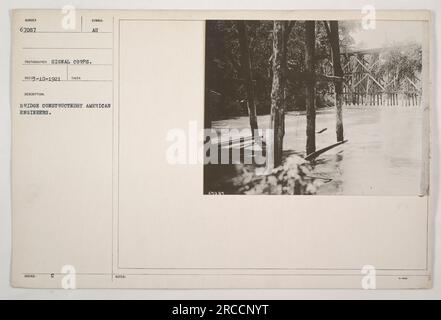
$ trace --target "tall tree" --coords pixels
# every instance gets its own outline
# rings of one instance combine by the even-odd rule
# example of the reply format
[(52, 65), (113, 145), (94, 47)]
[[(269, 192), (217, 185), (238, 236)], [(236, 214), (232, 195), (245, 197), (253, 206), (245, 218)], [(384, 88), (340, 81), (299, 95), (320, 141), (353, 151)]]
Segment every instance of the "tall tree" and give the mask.
[[(295, 21), (283, 21), (283, 34), (282, 63), (283, 89), (284, 90), (283, 97), (284, 101), (283, 102), (283, 112), (281, 124), (282, 128), (282, 134), (283, 132), (282, 138), (285, 134), (285, 116), (287, 108), (288, 92), (288, 88), (287, 84), (288, 78), (288, 67), (287, 63), (288, 57), (288, 43), (290, 34), (295, 24)], [(281, 146), (283, 150), (283, 140)]]
[(315, 101), (315, 44), (316, 40), (315, 27), (315, 21), (305, 21), (305, 61), (306, 83), (306, 117), (307, 121), (306, 132), (306, 155), (310, 154), (316, 151), (315, 136), (315, 122), (316, 118)]
[(257, 131), (258, 127), (256, 109), (254, 99), (254, 92), (252, 72), (247, 30), (246, 26), (245, 21), (241, 20), (237, 21), (237, 25), (239, 37), (240, 55), (242, 74), (244, 81), (246, 92), (247, 105), (250, 121), (250, 125), (253, 137)]
[(338, 21), (330, 21), (330, 27), (325, 20), (325, 25), (328, 36), (331, 46), (332, 59), (334, 72), (334, 76), (339, 77), (339, 79), (334, 80), (335, 92), (336, 118), (336, 130), (337, 142), (340, 142), (344, 140), (343, 119), (342, 111), (343, 95), (343, 70), (341, 66), (340, 44), (339, 37), (339, 28)]
[(286, 23), (282, 21), (274, 21), (273, 36), (272, 72), (273, 76), (272, 82), (271, 99), (271, 128), (273, 131), (274, 141), (273, 145), (274, 151), (274, 166), (280, 166), (282, 159), (284, 128), (285, 102), (285, 84), (286, 62), (286, 46), (284, 34)]

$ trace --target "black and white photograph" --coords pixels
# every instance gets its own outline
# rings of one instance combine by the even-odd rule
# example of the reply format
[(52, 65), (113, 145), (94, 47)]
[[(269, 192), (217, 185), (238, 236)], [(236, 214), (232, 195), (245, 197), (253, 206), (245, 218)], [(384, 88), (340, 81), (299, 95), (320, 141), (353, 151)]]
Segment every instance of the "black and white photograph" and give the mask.
[(205, 99), (204, 126), (206, 130), (206, 160), (204, 166), (204, 194), (215, 195), (239, 194), (314, 195), (417, 195), (424, 192), (425, 163), (428, 157), (426, 129), (427, 123), (424, 101), (424, 43), (426, 35), (424, 22), (391, 20), (364, 21), (356, 20), (328, 21), (210, 20), (206, 22), (205, 45)]

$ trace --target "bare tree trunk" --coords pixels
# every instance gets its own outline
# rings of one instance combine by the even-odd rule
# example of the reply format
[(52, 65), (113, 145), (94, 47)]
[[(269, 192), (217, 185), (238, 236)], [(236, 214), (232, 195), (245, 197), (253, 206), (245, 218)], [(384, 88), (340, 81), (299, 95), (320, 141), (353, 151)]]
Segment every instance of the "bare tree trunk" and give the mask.
[(245, 21), (237, 21), (237, 26), (239, 35), (240, 55), (242, 74), (245, 84), (247, 100), (247, 105), (250, 121), (250, 125), (252, 132), (253, 137), (258, 128), (256, 109), (254, 101), (254, 90), (253, 86), (251, 65), (247, 31)]
[(306, 90), (306, 116), (307, 120), (306, 135), (306, 154), (308, 155), (316, 151), (315, 136), (315, 122), (316, 118), (315, 101), (315, 38), (316, 40), (315, 31), (315, 21), (306, 21), (305, 24), (306, 37), (305, 38), (305, 70), (307, 75)]
[[(341, 66), (339, 36), (339, 32), (338, 21), (330, 21), (330, 33), (329, 33), (332, 52), (332, 56), (334, 72), (334, 75), (338, 77), (343, 77), (343, 71)], [(342, 80), (337, 80), (334, 82), (335, 86), (336, 124), (336, 130), (337, 142), (340, 142), (344, 140), (343, 122), (342, 109), (342, 89), (343, 85)]]
[(283, 38), (283, 43), (282, 66), (283, 73), (284, 93), (284, 104), (283, 127), (283, 134), (285, 134), (285, 116), (287, 108), (287, 104), (288, 88), (287, 86), (288, 74), (287, 57), (288, 47), (289, 36), (294, 26), (296, 21), (285, 21), (284, 23)]
[(276, 167), (280, 165), (282, 160), (284, 129), (285, 99), (285, 80), (286, 56), (284, 42), (284, 38), (285, 22), (279, 21), (274, 21), (273, 34), (273, 45), (272, 68), (273, 75), (271, 97), (271, 129), (273, 130), (274, 138), (274, 166)]

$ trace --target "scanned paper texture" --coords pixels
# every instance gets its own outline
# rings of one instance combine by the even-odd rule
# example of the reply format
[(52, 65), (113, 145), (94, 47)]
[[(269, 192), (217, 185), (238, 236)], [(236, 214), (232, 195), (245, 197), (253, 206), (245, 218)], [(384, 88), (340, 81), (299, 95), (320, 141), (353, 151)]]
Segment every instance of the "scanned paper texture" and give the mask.
[(370, 20), (357, 11), (334, 11), (246, 12), (77, 10), (70, 8), (63, 10), (16, 10), (12, 12), (12, 184), (13, 222), (12, 285), (17, 287), (52, 288), (430, 288), (432, 279), (431, 254), (431, 214), (429, 203), (430, 107), (430, 13), (422, 11), (380, 11)]

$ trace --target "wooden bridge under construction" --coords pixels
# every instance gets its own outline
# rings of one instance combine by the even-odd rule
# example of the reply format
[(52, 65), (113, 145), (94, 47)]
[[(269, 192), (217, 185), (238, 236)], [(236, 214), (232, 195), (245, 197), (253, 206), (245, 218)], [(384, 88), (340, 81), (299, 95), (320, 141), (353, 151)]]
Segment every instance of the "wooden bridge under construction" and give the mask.
[(396, 47), (349, 51), (341, 53), (341, 60), (344, 74), (343, 89), (343, 105), (348, 106), (419, 106), (421, 102), (422, 83), (421, 85), (420, 75), (414, 74), (410, 76), (400, 76), (400, 70), (397, 69), (392, 72), (385, 72), (380, 68), (382, 55), (393, 50), (400, 50), (406, 48), (402, 46)]

